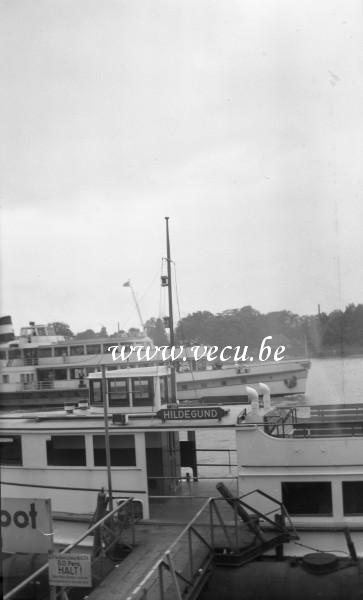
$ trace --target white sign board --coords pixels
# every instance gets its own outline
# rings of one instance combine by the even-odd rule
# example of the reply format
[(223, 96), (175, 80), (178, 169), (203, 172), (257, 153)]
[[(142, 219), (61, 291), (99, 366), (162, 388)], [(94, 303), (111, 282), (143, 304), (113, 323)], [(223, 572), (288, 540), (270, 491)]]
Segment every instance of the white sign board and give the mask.
[(1, 503), (1, 534), (3, 546), (3, 551), (9, 553), (17, 552), (32, 553), (46, 553), (53, 548), (53, 536), (51, 510), (51, 504), (49, 499), (15, 498), (2, 498)]
[(88, 554), (65, 553), (67, 554), (54, 553), (49, 558), (49, 583), (53, 586), (76, 587), (92, 587), (91, 564), (91, 556)]

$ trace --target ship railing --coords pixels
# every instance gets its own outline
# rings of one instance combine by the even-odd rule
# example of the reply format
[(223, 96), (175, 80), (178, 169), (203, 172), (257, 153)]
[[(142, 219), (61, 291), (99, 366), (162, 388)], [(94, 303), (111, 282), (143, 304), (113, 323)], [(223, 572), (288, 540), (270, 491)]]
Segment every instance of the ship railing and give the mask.
[[(73, 543), (60, 550), (58, 554), (65, 555), (75, 552), (83, 554), (90, 549), (85, 548), (84, 542), (89, 536), (93, 536), (93, 545), (91, 553), (92, 588), (97, 586), (114, 567), (114, 561), (120, 561), (120, 554), (124, 555), (134, 547), (136, 542), (135, 527), (137, 517), (133, 498), (131, 497), (120, 501), (115, 508), (88, 528), (86, 532)], [(31, 597), (41, 597), (36, 593), (44, 584), (44, 580), (47, 576), (49, 568), (49, 560), (40, 568), (3, 596), (4, 600), (10, 600), (17, 597), (20, 591), (27, 589)], [(49, 593), (43, 596), (54, 599), (66, 597), (71, 588), (61, 588), (57, 587), (49, 588)], [(49, 586), (46, 581), (45, 586)]]
[(349, 437), (363, 437), (363, 422), (352, 421), (338, 422), (328, 422), (320, 421), (322, 422), (300, 423), (296, 424), (293, 433), (292, 437), (297, 438), (326, 438)]
[[(274, 548), (276, 552), (282, 552), (281, 545), (286, 541), (298, 539), (284, 505), (262, 491), (264, 498), (275, 503), (274, 510), (279, 517), (274, 519), (251, 506), (243, 499), (250, 494), (242, 496), (229, 495), (228, 498), (209, 497), (195, 515), (133, 590), (126, 596), (126, 600), (180, 600), (197, 598), (212, 571), (212, 563), (229, 565), (245, 564), (269, 550)], [(273, 533), (266, 536), (259, 526), (260, 520), (271, 526)], [(241, 504), (250, 509), (250, 515), (244, 520), (241, 516)], [(250, 492), (260, 494), (260, 489)]]
[(124, 600), (164, 600), (188, 598), (197, 597), (198, 590), (202, 589), (206, 578), (209, 574), (214, 556), (214, 547), (218, 544), (226, 548), (239, 545), (238, 537), (240, 533), (241, 524), (237, 522), (237, 529), (230, 524), (226, 524), (219, 507), (220, 499), (208, 498), (187, 525), (169, 546), (142, 580)]
[(24, 357), (23, 362), (24, 366), (37, 366), (39, 362), (38, 359), (38, 357)]
[(274, 414), (264, 417), (264, 430), (268, 435), (276, 437), (287, 437), (287, 435), (291, 434), (292, 430), (296, 425), (297, 421), (297, 414), (296, 407), (292, 407), (288, 408), (281, 408), (275, 409)]
[(346, 405), (312, 405), (308, 407), (309, 411), (309, 416), (299, 416), (299, 409), (306, 410), (306, 405), (290, 407), (284, 407), (276, 408), (273, 414), (268, 415), (264, 418), (263, 429), (268, 435), (283, 438), (346, 437), (363, 436), (363, 410), (360, 405), (348, 404)]
[[(283, 502), (280, 501), (260, 489), (256, 489), (239, 496), (239, 500), (242, 505), (254, 514), (260, 518), (268, 525), (279, 528), (281, 531), (287, 528), (292, 532), (291, 537), (297, 539), (299, 538), (296, 529), (286, 508)], [(263, 513), (250, 504), (246, 502), (246, 498), (256, 495), (262, 496), (262, 497), (272, 504), (272, 508), (266, 512), (264, 511)], [(273, 520), (270, 516), (273, 515)]]
[(28, 382), (23, 382), (21, 385), (21, 390), (24, 391), (39, 391), (53, 389), (54, 387), (54, 383), (53, 379), (48, 381)]
[(69, 389), (77, 389), (83, 387), (88, 387), (85, 381), (80, 379), (58, 380), (51, 379), (49, 380), (28, 382), (24, 382), (17, 385), (17, 391), (46, 391), (56, 389), (61, 391)]

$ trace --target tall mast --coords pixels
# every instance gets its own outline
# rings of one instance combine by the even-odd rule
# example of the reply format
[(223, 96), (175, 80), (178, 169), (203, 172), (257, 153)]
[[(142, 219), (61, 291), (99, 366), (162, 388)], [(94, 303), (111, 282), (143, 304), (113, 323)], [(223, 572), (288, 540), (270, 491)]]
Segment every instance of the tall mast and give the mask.
[[(167, 264), (168, 286), (168, 292), (169, 314), (168, 322), (170, 335), (170, 346), (175, 346), (175, 340), (173, 318), (172, 286), (171, 267), (170, 245), (169, 232), (169, 217), (165, 217), (166, 225), (166, 233), (167, 255)], [(177, 399), (176, 390), (176, 382), (175, 365), (171, 362), (171, 388), (172, 402), (176, 403)]]

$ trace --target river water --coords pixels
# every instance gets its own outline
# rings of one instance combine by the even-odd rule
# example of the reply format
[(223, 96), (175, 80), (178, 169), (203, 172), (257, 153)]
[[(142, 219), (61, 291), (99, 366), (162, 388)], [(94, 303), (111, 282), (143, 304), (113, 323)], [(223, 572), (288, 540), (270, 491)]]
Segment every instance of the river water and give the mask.
[(314, 359), (308, 376), (307, 387), (307, 402), (314, 404), (318, 404), (329, 403), (333, 404), (340, 403), (354, 403), (363, 401), (362, 393), (363, 383), (363, 356), (350, 358), (340, 359)]

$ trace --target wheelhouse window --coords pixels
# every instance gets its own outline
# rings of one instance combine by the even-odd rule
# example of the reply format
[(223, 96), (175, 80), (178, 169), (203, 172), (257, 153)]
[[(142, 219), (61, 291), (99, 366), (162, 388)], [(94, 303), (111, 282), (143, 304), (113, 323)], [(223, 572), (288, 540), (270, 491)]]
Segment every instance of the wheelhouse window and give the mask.
[(317, 482), (282, 482), (282, 501), (290, 515), (313, 516), (317, 515), (332, 516), (332, 497), (331, 482)]
[(109, 404), (111, 406), (129, 406), (128, 392), (127, 387), (127, 379), (123, 378), (117, 378), (108, 380)]
[(90, 403), (93, 404), (103, 404), (102, 384), (101, 380), (94, 380), (90, 379), (89, 381), (90, 399)]
[(46, 441), (47, 459), (47, 464), (53, 466), (86, 466), (86, 458), (85, 441), (84, 436), (78, 435), (72, 435), (68, 436), (51, 436), (51, 439)]
[[(136, 466), (135, 437), (132, 435), (109, 435), (110, 445), (110, 457), (112, 466)], [(93, 435), (94, 466), (106, 466), (105, 436), (99, 435)]]
[(133, 405), (136, 406), (152, 406), (154, 398), (153, 379), (149, 377), (147, 378), (132, 379)]
[(169, 401), (170, 393), (170, 379), (166, 376), (162, 376), (160, 379), (160, 389), (161, 403), (166, 403)]
[(358, 516), (363, 515), (363, 481), (346, 481), (342, 483), (343, 501), (343, 512), (345, 516)]
[(21, 436), (10, 436), (0, 435), (0, 464), (5, 465), (22, 466), (22, 453)]

